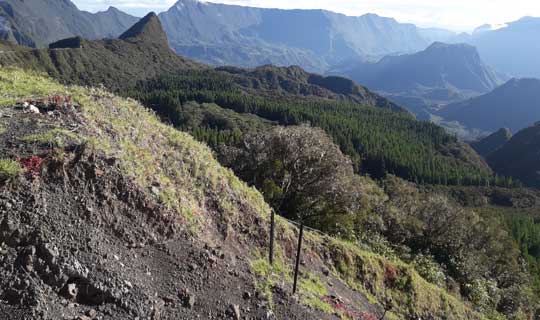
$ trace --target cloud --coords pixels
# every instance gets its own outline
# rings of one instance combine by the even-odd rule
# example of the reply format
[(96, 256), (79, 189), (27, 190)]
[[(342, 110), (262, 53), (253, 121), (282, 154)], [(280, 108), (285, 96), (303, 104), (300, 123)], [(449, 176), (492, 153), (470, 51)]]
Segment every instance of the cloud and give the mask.
[[(484, 23), (501, 24), (519, 19), (524, 16), (540, 16), (540, 1), (536, 0), (409, 0), (296, 0), (211, 0), (211, 2), (260, 7), (265, 7), (291, 9), (325, 9), (353, 16), (357, 16), (367, 13), (372, 13), (395, 18), (401, 22), (410, 22), (426, 27), (443, 27), (458, 30), (469, 30)], [(104, 10), (109, 6), (114, 6), (126, 11), (144, 13), (151, 11), (163, 11), (175, 4), (176, 0), (143, 0), (139, 1), (129, 0), (75, 0), (74, 2), (82, 9), (92, 11)]]

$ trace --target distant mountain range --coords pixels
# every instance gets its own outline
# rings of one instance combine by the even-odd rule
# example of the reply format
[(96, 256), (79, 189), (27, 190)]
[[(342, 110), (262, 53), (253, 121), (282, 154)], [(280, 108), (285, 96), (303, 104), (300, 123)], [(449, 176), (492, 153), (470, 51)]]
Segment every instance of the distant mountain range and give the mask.
[(1, 0), (0, 5), (0, 39), (13, 41), (19, 44), (36, 47), (44, 47), (52, 42), (69, 37), (80, 36), (89, 39), (115, 38), (140, 19), (129, 15), (113, 7), (104, 12), (92, 13), (81, 11), (69, 0)]
[(265, 64), (290, 65), (299, 65), (309, 70), (323, 72), (331, 66), (352, 59), (364, 60), (369, 59), (376, 59), (389, 54), (409, 53), (424, 49), (430, 43), (415, 25), (399, 23), (393, 19), (380, 17), (373, 14), (368, 14), (358, 17), (351, 17), (323, 10), (290, 10), (268, 9), (219, 4), (193, 0), (180, 0), (167, 11), (159, 15), (169, 38), (172, 47), (180, 54), (214, 65), (232, 65), (250, 67)]
[(419, 116), (425, 116), (421, 113), (433, 106), (462, 100), (488, 92), (502, 83), (499, 75), (482, 61), (476, 49), (470, 45), (462, 44), (447, 44), (435, 42), (425, 50), (414, 54), (395, 56), (388, 56), (375, 63), (365, 63), (347, 64), (336, 68), (333, 72), (344, 75), (377, 91), (405, 106)]
[(484, 95), (461, 102), (449, 105), (437, 113), (448, 121), (458, 121), (462, 124), (470, 128), (477, 128), (483, 130), (492, 132), (504, 127), (516, 132), (540, 120), (540, 79), (512, 79), (503, 85)]
[(514, 77), (529, 77), (540, 78), (540, 40), (540, 18), (526, 17), (508, 24), (504, 27), (492, 30), (486, 26), (477, 30), (474, 34), (466, 39), (467, 42), (477, 47), (481, 56), (487, 63), (495, 68), (499, 71)]

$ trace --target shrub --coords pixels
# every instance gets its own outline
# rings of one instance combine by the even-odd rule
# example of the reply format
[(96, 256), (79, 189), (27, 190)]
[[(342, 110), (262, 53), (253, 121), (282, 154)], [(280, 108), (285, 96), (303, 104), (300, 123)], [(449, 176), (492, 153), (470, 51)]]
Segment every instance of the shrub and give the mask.
[(0, 159), (0, 181), (5, 181), (9, 179), (11, 179), (17, 176), (22, 172), (22, 168), (18, 162), (10, 159)]
[(442, 288), (446, 288), (446, 276), (443, 268), (434, 260), (433, 256), (426, 254), (418, 254), (413, 258), (412, 264), (420, 275), (425, 279), (430, 282)]

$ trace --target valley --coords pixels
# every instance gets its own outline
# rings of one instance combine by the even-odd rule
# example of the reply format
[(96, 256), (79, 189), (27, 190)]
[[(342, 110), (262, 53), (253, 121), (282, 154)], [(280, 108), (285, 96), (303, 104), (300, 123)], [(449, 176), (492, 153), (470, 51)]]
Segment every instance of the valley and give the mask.
[[(536, 18), (525, 18), (497, 29), (485, 25), (468, 35), (437, 28), (424, 28), (370, 13), (354, 17), (323, 10), (270, 9), (187, 0), (181, 0), (168, 9), (136, 18), (115, 8), (93, 13), (82, 11), (68, 0), (29, 1), (0, 1), (0, 307), (0, 318), (19, 319), (387, 319), (536, 319), (540, 313), (540, 237), (539, 216), (540, 92), (533, 64), (528, 73), (490, 55), (510, 31), (529, 37)], [(537, 61), (528, 55), (534, 48), (523, 54), (523, 61)], [(45, 21), (39, 33), (34, 27), (35, 21)]]

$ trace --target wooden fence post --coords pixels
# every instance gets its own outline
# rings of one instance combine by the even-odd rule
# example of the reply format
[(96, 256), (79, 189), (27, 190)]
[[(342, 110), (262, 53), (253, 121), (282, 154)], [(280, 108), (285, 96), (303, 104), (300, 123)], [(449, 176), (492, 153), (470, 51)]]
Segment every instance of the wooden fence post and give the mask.
[(271, 209), (271, 214), (270, 233), (269, 253), (269, 262), (270, 266), (273, 266), (274, 251), (274, 247), (275, 227), (275, 213), (274, 209)]
[(299, 265), (301, 256), (301, 250), (303, 234), (303, 230), (304, 226), (302, 221), (300, 227), (298, 243), (297, 253), (295, 269), (294, 277), (293, 290), (293, 294), (295, 294), (297, 290), (297, 281), (299, 269)]

